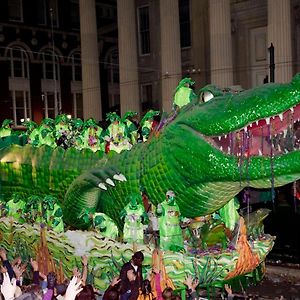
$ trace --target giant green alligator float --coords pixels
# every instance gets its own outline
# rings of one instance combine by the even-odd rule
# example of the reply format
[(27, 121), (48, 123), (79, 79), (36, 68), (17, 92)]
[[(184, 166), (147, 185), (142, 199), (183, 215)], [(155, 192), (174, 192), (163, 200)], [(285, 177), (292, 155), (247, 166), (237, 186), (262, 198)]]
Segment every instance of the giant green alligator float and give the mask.
[[(174, 190), (182, 215), (189, 218), (208, 215), (221, 208), (245, 187), (266, 188), (281, 186), (294, 181), (300, 178), (300, 151), (285, 140), (287, 130), (292, 131), (293, 125), (300, 117), (300, 74), (297, 74), (289, 84), (268, 84), (236, 94), (222, 94), (209, 86), (202, 89), (201, 98), (205, 98), (209, 94), (215, 97), (206, 102), (196, 100), (183, 108), (177, 115), (172, 115), (161, 123), (158, 129), (147, 142), (135, 145), (131, 151), (125, 151), (118, 155), (105, 155), (88, 151), (64, 150), (60, 148), (52, 149), (46, 146), (36, 148), (26, 145), (22, 147), (14, 145), (0, 150), (0, 164), (1, 194), (5, 199), (14, 191), (39, 194), (53, 194), (60, 199), (64, 214), (64, 221), (73, 229), (87, 230), (91, 224), (81, 217), (84, 209), (107, 213), (122, 228), (119, 214), (126, 204), (126, 196), (133, 192), (138, 194), (142, 186), (154, 206), (163, 201), (166, 190)], [(178, 287), (187, 273), (194, 274), (214, 264), (219, 271), (202, 285), (223, 281), (229, 272), (234, 269), (239, 255), (236, 251), (223, 251), (222, 254), (206, 254), (198, 257), (180, 253), (165, 253), (166, 267)], [(109, 257), (113, 252), (115, 261), (130, 257), (131, 245), (107, 242), (103, 239), (93, 239), (94, 248), (90, 245), (85, 248), (90, 252), (95, 249), (95, 268), (106, 268), (103, 264), (106, 260), (100, 261), (102, 256)], [(252, 249), (259, 257), (262, 263), (273, 244), (273, 237), (254, 240)], [(70, 247), (75, 251), (76, 246), (66, 238), (62, 244), (55, 243), (58, 255), (69, 269), (70, 260), (66, 261), (63, 248)], [(146, 255), (146, 260), (150, 258), (152, 248), (141, 246)], [(24, 224), (20, 228), (15, 223), (15, 231), (21, 230), (25, 236)], [(171, 261), (176, 261), (183, 267), (172, 267)], [(81, 231), (83, 241), (90, 233)], [(8, 223), (2, 223), (3, 231), (9, 227)]]

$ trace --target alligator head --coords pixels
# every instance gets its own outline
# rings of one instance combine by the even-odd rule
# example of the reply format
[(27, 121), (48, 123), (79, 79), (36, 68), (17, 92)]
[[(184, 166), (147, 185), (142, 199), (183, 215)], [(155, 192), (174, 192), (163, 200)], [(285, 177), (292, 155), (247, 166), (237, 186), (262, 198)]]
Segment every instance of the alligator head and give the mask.
[[(229, 94), (213, 97), (213, 90), (209, 101), (203, 103), (195, 102), (185, 107), (174, 120), (171, 124), (167, 125), (162, 134), (166, 145), (169, 150), (165, 155), (168, 165), (167, 169), (172, 168), (185, 184), (181, 184), (180, 180), (172, 186), (175, 191), (184, 215), (192, 216), (203, 215), (214, 211), (222, 206), (247, 185), (256, 188), (269, 188), (283, 185), (300, 178), (300, 154), (298, 141), (295, 137), (295, 124), (300, 118), (300, 74), (297, 74), (289, 84), (277, 84), (271, 83), (236, 94)], [(185, 200), (194, 199), (193, 205)]]

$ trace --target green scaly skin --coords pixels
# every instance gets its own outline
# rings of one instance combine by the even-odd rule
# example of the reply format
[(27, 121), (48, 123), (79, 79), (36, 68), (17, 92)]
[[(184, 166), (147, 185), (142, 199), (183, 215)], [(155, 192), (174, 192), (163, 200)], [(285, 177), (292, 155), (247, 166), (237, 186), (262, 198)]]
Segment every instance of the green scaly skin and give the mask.
[[(62, 202), (65, 222), (73, 227), (85, 229), (89, 227), (91, 223), (85, 223), (81, 216), (84, 209), (95, 209), (108, 215), (120, 225), (119, 213), (126, 205), (126, 196), (131, 193), (139, 193), (140, 185), (144, 187), (151, 201), (156, 205), (164, 200), (166, 191), (173, 190), (182, 215), (186, 217), (194, 217), (210, 214), (223, 206), (247, 185), (258, 188), (271, 188), (271, 179), (274, 175), (274, 186), (281, 186), (300, 178), (300, 151), (296, 150), (286, 154), (273, 155), (273, 171), (270, 166), (270, 156), (253, 155), (249, 166), (239, 163), (237, 156), (225, 153), (215, 146), (212, 138), (238, 131), (253, 122), (285, 112), (300, 102), (300, 74), (297, 74), (289, 84), (268, 84), (234, 95), (230, 94), (217, 97), (205, 103), (194, 102), (188, 105), (169, 123), (146, 143), (138, 144), (130, 151), (126, 151), (112, 157), (107, 156), (97, 162), (91, 170), (91, 161), (85, 160), (86, 154), (73, 153), (72, 162), (60, 158), (65, 155), (62, 150), (50, 150), (44, 146), (41, 150), (31, 150), (30, 146), (20, 148), (15, 146), (7, 150), (1, 150), (0, 154), (2, 175), (5, 167), (16, 176), (1, 176), (2, 188), (6, 191), (13, 185), (23, 189), (34, 188), (43, 192), (51, 192), (59, 196)], [(16, 171), (16, 162), (7, 167), (3, 158), (7, 154), (15, 156), (21, 166), (30, 173)], [(33, 159), (25, 155), (26, 151), (35, 153), (36, 161), (40, 168), (31, 168)], [(120, 173), (126, 176), (127, 181), (121, 181), (113, 176)], [(25, 180), (20, 178), (20, 175), (34, 178)], [(69, 182), (76, 178), (69, 186), (63, 182)], [(112, 185), (107, 183), (107, 179), (113, 180)], [(59, 179), (53, 175), (59, 174)], [(93, 160), (93, 155), (89, 154)]]

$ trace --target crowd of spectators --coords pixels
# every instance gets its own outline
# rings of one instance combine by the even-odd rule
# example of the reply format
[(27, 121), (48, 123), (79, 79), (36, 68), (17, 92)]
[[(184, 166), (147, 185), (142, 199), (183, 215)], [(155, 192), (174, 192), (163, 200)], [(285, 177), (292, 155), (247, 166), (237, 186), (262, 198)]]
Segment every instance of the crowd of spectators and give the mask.
[[(146, 278), (143, 278), (143, 266), (144, 256), (142, 252), (138, 251), (133, 254), (132, 259), (123, 265), (121, 269), (118, 277), (113, 278), (108, 288), (103, 292), (96, 289), (91, 284), (87, 283), (88, 263), (87, 255), (82, 257), (82, 270), (73, 269), (73, 275), (71, 279), (66, 279), (62, 282), (58, 282), (58, 277), (53, 271), (46, 275), (39, 271), (39, 265), (37, 261), (31, 258), (29, 262), (22, 262), (20, 256), (10, 262), (8, 259), (6, 249), (0, 248), (0, 254), (2, 264), (0, 272), (0, 278), (1, 290), (0, 299), (9, 300), (93, 300), (101, 299), (106, 300), (178, 300), (182, 299), (182, 291), (175, 290), (173, 284), (168, 281), (164, 281), (162, 277), (155, 276), (159, 271), (155, 270), (155, 265), (150, 271)], [(183, 283), (186, 285), (184, 297), (188, 300), (205, 299), (200, 297), (197, 291), (199, 280), (188, 275)], [(222, 299), (240, 299), (233, 295), (230, 287), (225, 285), (225, 288), (227, 296)], [(24, 273), (30, 274), (31, 278), (25, 278)]]

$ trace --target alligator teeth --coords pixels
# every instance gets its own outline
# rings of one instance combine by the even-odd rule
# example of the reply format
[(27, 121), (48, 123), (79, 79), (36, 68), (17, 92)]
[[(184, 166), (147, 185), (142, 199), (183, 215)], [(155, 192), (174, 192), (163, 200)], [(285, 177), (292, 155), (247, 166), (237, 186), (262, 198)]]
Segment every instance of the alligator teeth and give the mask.
[(248, 126), (251, 128), (252, 128), (253, 124), (252, 123)]
[(281, 121), (283, 121), (283, 113), (281, 113), (278, 115)]
[(107, 178), (106, 181), (106, 183), (112, 186), (115, 186), (114, 182), (109, 178)]
[(294, 112), (294, 108), (292, 107), (291, 106), (290, 110), (293, 114)]
[(221, 140), (221, 136), (218, 136), (218, 140), (220, 141)]
[(281, 152), (282, 152), (282, 150), (280, 144), (278, 144), (278, 151)]
[(262, 152), (260, 148), (258, 151), (259, 152), (259, 156), (262, 156)]
[(246, 133), (248, 129), (247, 130), (247, 126), (246, 127), (245, 125), (244, 130)]
[(257, 124), (255, 125), (258, 125), (259, 121), (257, 119), (255, 123)]
[(232, 153), (231, 152), (231, 148), (229, 146), (228, 148), (228, 154)]
[(104, 190), (107, 190), (107, 188), (104, 183), (100, 183), (99, 182), (98, 187)]
[(270, 117), (268, 117), (264, 120), (266, 120), (266, 124), (269, 125), (270, 123)]
[(220, 150), (223, 151), (223, 146), (222, 147), (221, 145)]
[(285, 138), (287, 135), (287, 129), (283, 130), (283, 137)]
[(286, 148), (284, 151), (287, 155), (288, 151)]
[(225, 140), (227, 138), (227, 134), (225, 134), (224, 138), (225, 136)]

